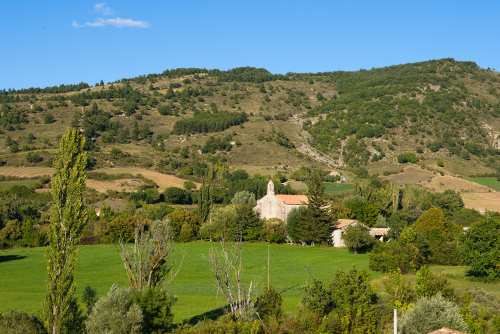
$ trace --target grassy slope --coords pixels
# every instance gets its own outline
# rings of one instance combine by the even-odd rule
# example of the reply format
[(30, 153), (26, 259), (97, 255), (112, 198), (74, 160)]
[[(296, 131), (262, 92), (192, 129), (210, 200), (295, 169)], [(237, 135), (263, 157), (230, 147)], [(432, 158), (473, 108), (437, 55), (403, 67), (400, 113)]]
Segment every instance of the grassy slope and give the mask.
[[(367, 255), (353, 255), (344, 250), (327, 247), (305, 247), (282, 245), (272, 245), (270, 249), (271, 257), (271, 279), (274, 286), (284, 292), (286, 310), (295, 310), (301, 296), (303, 283), (312, 278), (329, 279), (336, 270), (348, 269), (352, 266), (362, 269), (368, 269)], [(45, 252), (42, 247), (32, 249), (16, 249), (0, 252), (0, 311), (16, 309), (39, 313), (41, 309), (45, 288)], [(181, 268), (172, 286), (172, 291), (179, 298), (174, 311), (178, 321), (215, 308), (223, 304), (222, 299), (217, 296), (214, 281), (208, 262), (209, 242), (196, 242), (187, 244), (178, 244), (176, 261), (182, 262)], [(114, 282), (123, 286), (127, 285), (125, 273), (120, 261), (118, 247), (113, 245), (100, 245), (80, 247), (80, 257), (77, 268), (76, 281), (80, 292), (86, 285), (90, 285), (98, 290), (98, 294), (103, 294)], [(247, 244), (244, 248), (245, 265), (248, 271), (247, 279), (252, 279), (258, 290), (266, 287), (266, 272), (267, 248), (265, 244)], [(7, 261), (5, 257), (9, 255), (25, 256), (25, 258)], [(371, 272), (371, 277), (378, 277), (378, 274)]]

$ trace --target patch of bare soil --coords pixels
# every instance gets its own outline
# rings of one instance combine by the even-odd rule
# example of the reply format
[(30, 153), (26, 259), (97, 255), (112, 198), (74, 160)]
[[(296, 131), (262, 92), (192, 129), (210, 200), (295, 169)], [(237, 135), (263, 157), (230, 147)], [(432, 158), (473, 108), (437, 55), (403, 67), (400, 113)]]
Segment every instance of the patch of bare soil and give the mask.
[(387, 176), (383, 176), (382, 178), (396, 184), (419, 184), (427, 182), (430, 182), (435, 175), (431, 172), (416, 166), (409, 166), (404, 168), (404, 171), (399, 173)]

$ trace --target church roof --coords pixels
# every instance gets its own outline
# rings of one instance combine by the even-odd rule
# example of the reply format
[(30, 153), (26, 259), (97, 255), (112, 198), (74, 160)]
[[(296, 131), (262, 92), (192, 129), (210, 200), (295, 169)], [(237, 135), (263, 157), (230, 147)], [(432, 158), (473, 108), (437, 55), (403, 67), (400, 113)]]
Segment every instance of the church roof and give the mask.
[(285, 204), (290, 205), (303, 205), (308, 204), (308, 197), (305, 195), (294, 195), (278, 194), (274, 196), (279, 200)]

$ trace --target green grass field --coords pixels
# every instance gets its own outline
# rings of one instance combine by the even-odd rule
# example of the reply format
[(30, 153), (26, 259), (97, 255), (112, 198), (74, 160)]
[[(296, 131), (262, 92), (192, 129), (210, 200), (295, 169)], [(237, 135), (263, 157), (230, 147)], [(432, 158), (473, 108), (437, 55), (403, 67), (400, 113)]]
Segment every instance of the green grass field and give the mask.
[(0, 191), (5, 191), (10, 189), (15, 186), (25, 186), (29, 188), (35, 188), (39, 186), (40, 184), (40, 179), (34, 178), (32, 179), (28, 179), (10, 180), (6, 180), (0, 181)]
[[(308, 247), (284, 245), (270, 245), (272, 285), (283, 293), (285, 310), (289, 312), (295, 312), (302, 296), (304, 284), (314, 278), (327, 281), (331, 279), (335, 271), (355, 268), (368, 270), (368, 255), (351, 254), (347, 250), (328, 247)], [(195, 242), (176, 245), (175, 261), (179, 264), (179, 271), (169, 289), (178, 299), (173, 309), (177, 322), (224, 305), (223, 299), (217, 296), (214, 279), (208, 261), (208, 252), (211, 245), (207, 242)], [(46, 261), (44, 248), (20, 248), (0, 251), (0, 312), (12, 309), (17, 309), (40, 314), (46, 286)], [(94, 287), (100, 295), (105, 293), (113, 283), (126, 287), (127, 281), (119, 256), (119, 248), (115, 245), (98, 245), (80, 247), (76, 278), (78, 293), (87, 285)], [(244, 246), (243, 252), (245, 269), (244, 278), (247, 282), (251, 279), (259, 292), (267, 286), (266, 272), (267, 252), (267, 245), (263, 243), (251, 243)], [(464, 275), (466, 268), (459, 266), (432, 266), (431, 271), (445, 274), (452, 285), (459, 294), (471, 288), (484, 289), (500, 298), (500, 283), (487, 283), (469, 280)], [(377, 292), (381, 292), (383, 287), (381, 274), (369, 271), (370, 279)], [(413, 280), (415, 275), (409, 275)]]
[(476, 177), (468, 179), (479, 184), (487, 186), (497, 191), (500, 191), (500, 181), (498, 178), (494, 177)]
[(324, 182), (325, 189), (325, 193), (329, 194), (336, 195), (343, 193), (352, 191), (354, 189), (354, 185), (345, 183), (340, 183)]
[[(351, 254), (347, 250), (328, 247), (309, 247), (282, 245), (270, 245), (271, 261), (271, 280), (274, 287), (283, 292), (286, 311), (294, 311), (300, 300), (305, 282), (314, 278), (329, 280), (335, 271), (341, 269), (350, 269), (353, 265), (360, 269), (368, 269), (368, 256)], [(10, 309), (17, 309), (37, 313), (41, 311), (46, 285), (46, 266), (45, 251), (42, 247), (30, 249), (14, 249), (0, 252), (0, 312)], [(176, 262), (181, 263), (179, 272), (171, 286), (171, 291), (178, 297), (174, 312), (177, 320), (182, 320), (216, 308), (223, 305), (223, 300), (217, 296), (214, 279), (208, 261), (208, 252), (211, 245), (207, 242), (195, 242), (176, 245)], [(119, 256), (118, 245), (99, 245), (97, 246), (82, 246), (79, 251), (79, 257), (76, 278), (79, 294), (86, 284), (96, 288), (99, 294), (104, 294), (114, 282), (126, 287), (127, 281)], [(265, 289), (267, 282), (266, 268), (267, 256), (267, 245), (259, 243), (245, 245), (243, 251), (246, 280), (253, 280), (257, 290)], [(379, 277), (378, 273), (370, 272), (371, 279)]]

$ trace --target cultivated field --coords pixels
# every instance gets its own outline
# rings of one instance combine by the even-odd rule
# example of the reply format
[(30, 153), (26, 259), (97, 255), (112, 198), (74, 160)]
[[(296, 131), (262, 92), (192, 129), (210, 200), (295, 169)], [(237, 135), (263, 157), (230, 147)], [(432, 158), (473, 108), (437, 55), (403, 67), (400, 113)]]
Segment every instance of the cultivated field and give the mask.
[(475, 209), (480, 212), (491, 211), (500, 212), (500, 192), (477, 193), (473, 192), (463, 193), (462, 196), (464, 203), (465, 207)]
[[(163, 191), (168, 187), (183, 187), (185, 180), (178, 177), (142, 168), (132, 167), (114, 167), (112, 168), (106, 168), (98, 169), (94, 172), (100, 173), (104, 173), (112, 175), (118, 175), (122, 174), (129, 175), (139, 175), (154, 182), (159, 187), (159, 191)], [(100, 180), (88, 179), (87, 184), (88, 187), (104, 193), (109, 190), (114, 191), (133, 191), (140, 187), (144, 182), (138, 178), (128, 177), (109, 180)], [(18, 167), (2, 166), (0, 169), (0, 175), (9, 177), (28, 178), (47, 176), (51, 176), (54, 172), (53, 168), (47, 167)], [(200, 185), (195, 183), (198, 187)]]

